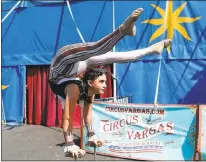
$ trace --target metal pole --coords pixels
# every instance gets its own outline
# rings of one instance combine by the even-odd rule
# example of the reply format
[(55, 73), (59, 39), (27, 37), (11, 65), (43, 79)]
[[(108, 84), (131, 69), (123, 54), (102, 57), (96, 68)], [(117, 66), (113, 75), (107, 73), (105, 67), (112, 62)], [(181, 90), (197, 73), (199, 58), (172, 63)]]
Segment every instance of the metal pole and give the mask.
[[(116, 89), (116, 82), (117, 84), (116, 79), (114, 79), (113, 80), (113, 90), (114, 102), (116, 102), (116, 96), (117, 98)], [(113, 0), (113, 31), (115, 31), (115, 5), (114, 2), (116, 1)], [(116, 63), (113, 63), (113, 74), (115, 78), (116, 78)], [(113, 52), (117, 51), (116, 50), (115, 45), (113, 48)]]
[(5, 122), (4, 122), (6, 126), (6, 120), (4, 108), (3, 101), (3, 97), (2, 100), (2, 112), (3, 118)]
[(94, 160), (96, 160), (96, 146), (94, 146)]

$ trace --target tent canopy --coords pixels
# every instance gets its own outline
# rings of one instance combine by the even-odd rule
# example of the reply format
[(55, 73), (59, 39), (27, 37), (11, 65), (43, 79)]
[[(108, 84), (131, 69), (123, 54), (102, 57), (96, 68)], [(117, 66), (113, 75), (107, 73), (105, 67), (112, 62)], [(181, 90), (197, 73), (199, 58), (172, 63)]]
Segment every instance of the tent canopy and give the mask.
[[(72, 12), (75, 18), (73, 19), (70, 13), (66, 1), (22, 1), (14, 11), (6, 18), (2, 24), (2, 66), (37, 65), (49, 65), (51, 61), (58, 49), (65, 45), (82, 42), (77, 29), (78, 28), (86, 42), (96, 41), (113, 31), (113, 25), (117, 28), (135, 8), (143, 7), (144, 11), (136, 23), (137, 29), (137, 33), (135, 37), (124, 37), (116, 46), (116, 51), (125, 51), (143, 48), (163, 39), (172, 38), (173, 42), (170, 48), (170, 54), (165, 50), (162, 56), (153, 55), (142, 58), (136, 62), (125, 64), (117, 64), (116, 68), (117, 88), (117, 95), (122, 96), (133, 95), (133, 102), (138, 103), (152, 103), (154, 99), (157, 80), (158, 69), (161, 58), (162, 63), (160, 83), (158, 99), (159, 103), (206, 103), (206, 89), (202, 87), (206, 80), (206, 71), (205, 73), (206, 61), (206, 18), (205, 1), (134, 1), (103, 1), (70, 1)], [(8, 2), (3, 0), (2, 7), (2, 17), (4, 17), (13, 7), (17, 2), (15, 1)]]
[[(166, 1), (129, 1), (115, 1), (114, 6), (114, 21), (113, 18), (113, 1), (76, 1), (74, 0), (70, 2), (76, 25), (71, 16), (66, 2), (62, 1), (22, 1), (10, 15), (6, 18), (2, 24), (2, 60), (3, 66), (20, 65), (31, 65), (50, 64), (51, 60), (59, 48), (65, 45), (69, 44), (82, 42), (76, 28), (78, 27), (86, 42), (92, 41), (96, 41), (113, 31), (113, 22), (116, 28), (122, 23), (133, 10), (139, 7), (143, 7), (145, 10), (143, 14), (136, 23), (137, 29), (137, 35), (134, 37), (126, 37), (116, 45), (116, 51), (124, 51), (133, 50), (137, 48), (143, 48), (167, 37), (167, 31), (158, 37), (151, 42), (149, 42), (152, 34), (158, 29), (160, 25), (153, 25), (146, 23), (141, 23), (145, 20), (152, 18), (160, 18), (160, 16), (156, 9), (151, 6), (151, 4), (157, 5), (164, 10), (166, 7)], [(191, 38), (192, 38), (192, 42), (187, 40), (176, 30), (173, 38), (172, 51), (168, 59), (189, 59), (196, 45), (198, 46), (192, 59), (206, 58), (205, 47), (205, 41), (206, 37), (203, 37), (204, 41), (197, 42), (202, 33), (204, 28), (203, 22), (206, 22), (206, 17), (203, 16), (204, 10), (204, 5), (198, 5), (198, 10), (192, 10), (189, 8), (200, 3), (192, 1), (188, 3), (184, 10), (181, 12), (182, 16), (190, 14), (190, 17), (196, 17), (200, 16), (201, 18), (193, 23), (184, 23), (182, 24)], [(2, 6), (2, 17), (4, 17), (13, 7), (18, 1), (3, 1)], [(184, 2), (174, 2), (174, 8), (178, 8)], [(142, 59), (150, 60), (158, 58), (150, 56)], [(182, 43), (186, 44), (188, 46), (182, 46)], [(163, 56), (166, 58), (169, 56)]]

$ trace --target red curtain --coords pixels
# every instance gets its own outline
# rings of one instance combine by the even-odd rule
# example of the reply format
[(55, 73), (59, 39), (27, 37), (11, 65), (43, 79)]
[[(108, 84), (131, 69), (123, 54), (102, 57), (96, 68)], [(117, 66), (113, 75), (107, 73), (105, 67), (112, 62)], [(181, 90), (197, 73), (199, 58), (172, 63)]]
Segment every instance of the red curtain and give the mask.
[[(62, 123), (62, 111), (61, 100), (52, 92), (48, 83), (49, 73), (49, 66), (39, 66), (37, 67), (27, 67), (27, 123), (29, 124), (33, 124), (49, 126), (56, 126), (61, 127)], [(73, 118), (73, 127), (76, 128), (80, 128), (81, 124), (81, 109), (78, 105), (75, 109), (73, 116), (76, 118)], [(112, 80), (110, 75), (108, 73), (108, 86), (104, 94), (99, 97), (103, 98), (110, 97), (112, 96)], [(111, 71), (110, 66), (105, 66), (105, 68), (109, 71)]]
[[(27, 122), (28, 124), (32, 124), (50, 126), (56, 126), (61, 127), (62, 123), (62, 108), (61, 101), (51, 90), (48, 82), (49, 74), (49, 66), (42, 66), (38, 67), (28, 67), (27, 70)], [(81, 110), (79, 106), (78, 105), (75, 109), (74, 114), (73, 114), (75, 117), (73, 121), (73, 127), (76, 128), (80, 128), (80, 122)]]
[(61, 126), (61, 119), (62, 113), (60, 101), (57, 99), (56, 95), (52, 93), (48, 83), (48, 71), (49, 67), (45, 66), (41, 66), (43, 67), (35, 67), (27, 68), (27, 123), (29, 124), (33, 124), (49, 126)]

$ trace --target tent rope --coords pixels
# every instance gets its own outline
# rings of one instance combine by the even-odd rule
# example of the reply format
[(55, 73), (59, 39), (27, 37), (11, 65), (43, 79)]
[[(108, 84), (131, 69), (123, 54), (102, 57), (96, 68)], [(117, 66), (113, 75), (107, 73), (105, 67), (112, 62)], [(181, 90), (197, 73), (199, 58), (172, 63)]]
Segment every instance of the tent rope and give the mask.
[(1, 22), (2, 24), (6, 19), (9, 15), (10, 15), (12, 11), (16, 9), (16, 7), (20, 4), (21, 0), (17, 2), (14, 6), (4, 17)]
[(155, 94), (154, 103), (155, 108), (156, 108), (158, 96), (159, 88), (160, 77), (161, 69), (162, 60), (162, 56), (161, 55), (160, 64), (159, 62), (159, 67), (157, 79), (156, 90)]
[(79, 34), (80, 38), (81, 39), (84, 44), (85, 42), (85, 41), (80, 31), (79, 27), (78, 27), (73, 15), (69, 1), (70, 0), (66, 0), (69, 11), (73, 21), (76, 27), (77, 33)]

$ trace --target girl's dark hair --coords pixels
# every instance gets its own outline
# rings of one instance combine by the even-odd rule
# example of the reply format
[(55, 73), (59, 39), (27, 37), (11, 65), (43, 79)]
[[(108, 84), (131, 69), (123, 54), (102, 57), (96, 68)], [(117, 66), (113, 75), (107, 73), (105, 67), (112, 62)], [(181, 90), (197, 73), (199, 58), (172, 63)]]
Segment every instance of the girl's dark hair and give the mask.
[(83, 87), (83, 95), (82, 93), (81, 98), (89, 103), (92, 103), (89, 97), (88, 96), (88, 80), (94, 80), (100, 76), (102, 76), (102, 75), (107, 73), (107, 71), (103, 68), (89, 68), (84, 74), (82, 78), (83, 84), (84, 82)]
[(87, 70), (84, 75), (82, 79), (82, 80), (88, 87), (88, 80), (94, 80), (100, 76), (102, 76), (102, 75), (107, 73), (106, 69), (102, 68), (91, 68)]

